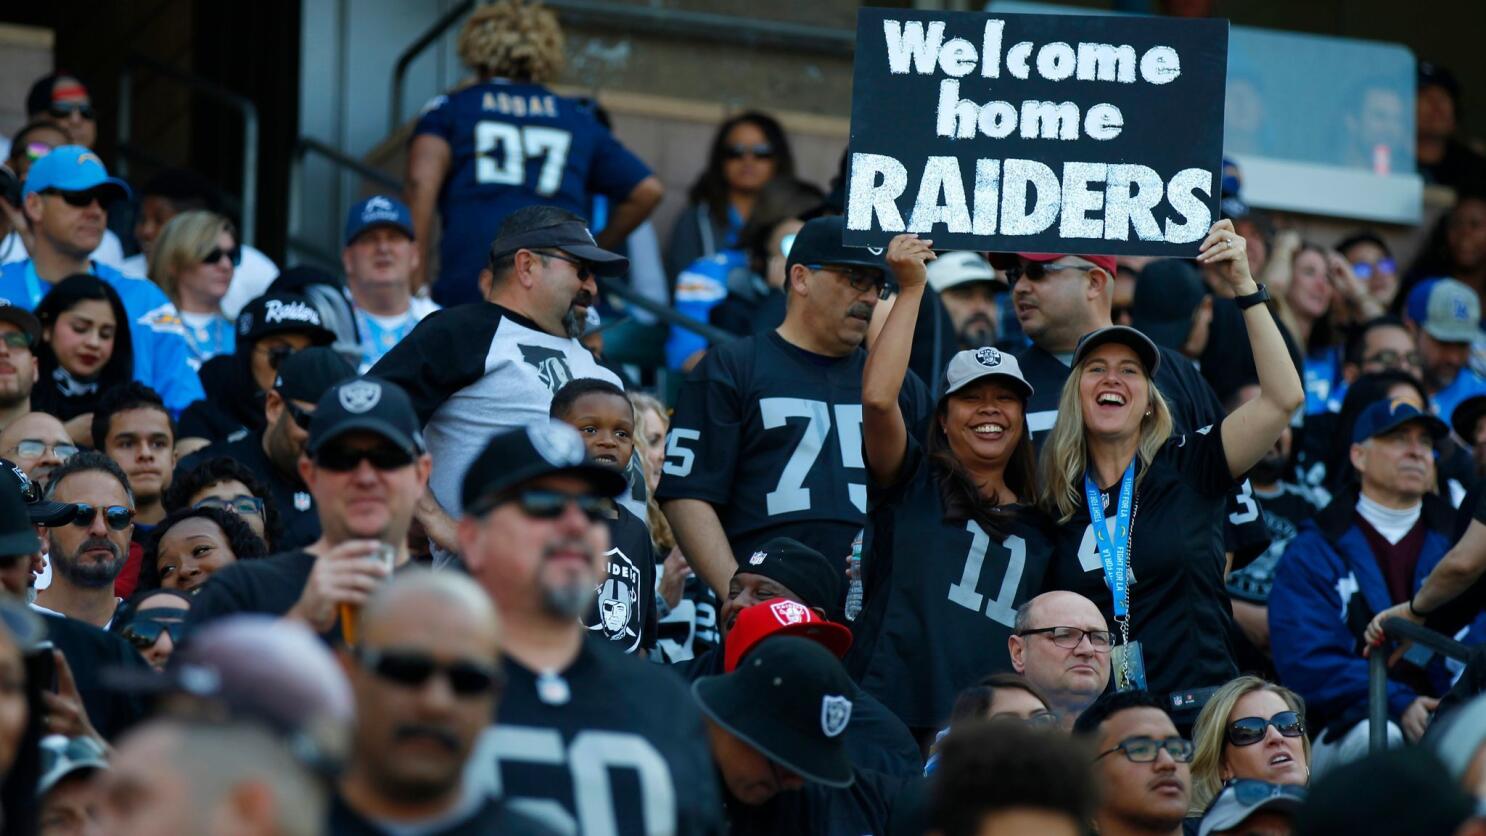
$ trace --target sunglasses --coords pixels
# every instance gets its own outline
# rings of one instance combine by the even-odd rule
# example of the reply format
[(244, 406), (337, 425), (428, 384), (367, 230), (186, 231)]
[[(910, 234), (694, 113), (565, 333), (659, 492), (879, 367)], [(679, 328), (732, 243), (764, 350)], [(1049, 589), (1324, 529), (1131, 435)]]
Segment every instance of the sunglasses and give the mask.
[(240, 516), (254, 515), (263, 517), (265, 508), (264, 500), (256, 496), (244, 495), (239, 495), (228, 499), (213, 497), (207, 497), (194, 504), (192, 508), (215, 508), (236, 513)]
[(218, 263), (224, 258), (228, 259), (234, 267), (239, 266), (241, 262), (241, 247), (235, 247), (225, 250), (219, 247), (215, 247), (202, 258), (202, 264), (211, 265)]
[(368, 449), (354, 449), (332, 446), (321, 449), (314, 457), (315, 463), (322, 469), (333, 472), (344, 473), (356, 470), (363, 461), (368, 461), (377, 471), (388, 471), (410, 466), (413, 462), (413, 456), (408, 452), (392, 446), (380, 446)]
[(130, 526), (135, 515), (135, 511), (127, 507), (118, 505), (102, 506), (95, 506), (84, 503), (74, 503), (75, 513), (72, 524), (79, 527), (86, 527), (91, 525), (101, 511), (106, 527), (116, 531), (123, 531)]
[(589, 264), (581, 260), (570, 257), (563, 254), (541, 251), (538, 254), (545, 258), (550, 258), (566, 262), (570, 264), (574, 265), (576, 273), (579, 279), (585, 281), (595, 274)]
[(271, 346), (257, 345), (254, 350), (256, 352), (260, 351), (265, 354), (268, 364), (272, 369), (276, 370), (287, 357), (295, 353), (296, 349), (288, 345), (281, 345)]
[(13, 452), (22, 457), (35, 459), (43, 455), (47, 450), (51, 450), (58, 459), (65, 462), (77, 453), (80, 448), (70, 443), (50, 443), (37, 439), (23, 439), (16, 444)]
[(1353, 263), (1352, 267), (1356, 278), (1360, 280), (1367, 280), (1376, 274), (1396, 274), (1396, 262), (1390, 258), (1379, 259), (1376, 264), (1365, 262)]
[(738, 144), (727, 146), (724, 150), (724, 157), (729, 160), (737, 160), (746, 157), (762, 160), (772, 159), (775, 155), (773, 147), (766, 143), (749, 145), (745, 144)]
[(1090, 630), (1063, 626), (1025, 630), (1018, 632), (1019, 637), (1040, 634), (1048, 634), (1055, 646), (1065, 649), (1076, 649), (1086, 636), (1095, 651), (1106, 652), (1112, 648), (1114, 641), (1114, 633), (1106, 631)]
[(1282, 736), (1294, 738), (1305, 734), (1304, 720), (1294, 711), (1283, 711), (1267, 719), (1257, 716), (1241, 718), (1230, 723), (1227, 729), (1227, 739), (1232, 745), (1242, 747), (1257, 743), (1264, 739), (1268, 726), (1273, 725)]
[(591, 521), (595, 522), (606, 519), (614, 507), (611, 499), (589, 494), (571, 494), (558, 491), (534, 488), (520, 491), (494, 503), (496, 505), (512, 502), (516, 503), (525, 515), (538, 519), (554, 519), (560, 517), (570, 505), (575, 505)]
[(304, 430), (308, 431), (313, 417), (314, 412), (309, 412), (285, 399), (283, 402), (286, 411), (297, 426)]
[(1006, 268), (1005, 273), (1008, 285), (1014, 286), (1019, 279), (1024, 277), (1035, 281), (1040, 280), (1050, 273), (1066, 270), (1075, 269), (1084, 270), (1091, 269), (1090, 265), (1067, 263), (1051, 263), (1029, 262), (1024, 265), (1019, 265)]
[(819, 271), (830, 272), (842, 277), (852, 289), (858, 292), (875, 292), (879, 298), (885, 299), (889, 294), (885, 276), (879, 271), (831, 265), (804, 265), (809, 269)]
[(31, 345), (30, 337), (25, 332), (17, 331), (10, 331), (0, 335), (0, 339), (8, 349), (28, 349)]
[(461, 697), (473, 697), (501, 691), (505, 682), (504, 672), (496, 666), (467, 661), (443, 664), (424, 654), (408, 651), (360, 648), (354, 653), (360, 665), (384, 680), (412, 688), (423, 687), (431, 677), (438, 673), (444, 676), (454, 694)]
[(95, 112), (91, 104), (80, 103), (74, 104), (54, 103), (49, 106), (49, 114), (56, 119), (63, 120), (69, 118), (74, 112), (86, 120), (94, 120)]
[(41, 190), (42, 195), (58, 196), (70, 206), (77, 208), (85, 208), (97, 203), (101, 206), (101, 200), (97, 193), (92, 191), (70, 191), (51, 188)]
[(1096, 755), (1095, 761), (1115, 752), (1122, 752), (1129, 761), (1136, 763), (1147, 763), (1154, 762), (1163, 748), (1177, 763), (1189, 763), (1194, 751), (1194, 743), (1181, 737), (1170, 737), (1159, 739), (1141, 736), (1126, 739), (1113, 748)]
[[(179, 645), (183, 637), (185, 625), (184, 620), (162, 621), (146, 617), (137, 617), (122, 630), (122, 637), (142, 651), (153, 647), (162, 633), (168, 632), (173, 644)], [(168, 610), (177, 620), (184, 616), (185, 610)]]

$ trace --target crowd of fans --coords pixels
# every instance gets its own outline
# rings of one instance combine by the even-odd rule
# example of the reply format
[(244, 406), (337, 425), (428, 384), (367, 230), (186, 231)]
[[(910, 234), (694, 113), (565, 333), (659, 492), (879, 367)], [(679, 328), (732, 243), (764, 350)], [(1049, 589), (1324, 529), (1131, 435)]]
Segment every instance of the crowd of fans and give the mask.
[[(1191, 259), (935, 251), (930, 236), (899, 235), (882, 254), (842, 245), (841, 194), (799, 180), (781, 123), (756, 111), (724, 121), (663, 251), (648, 220), (665, 188), (592, 103), (556, 95), (563, 36), (550, 10), (506, 0), (477, 8), (458, 48), (475, 78), (425, 107), (409, 145), (406, 195), (370, 195), (348, 212), (340, 274), (275, 263), (242, 242), (212, 185), (184, 168), (126, 184), (92, 151), (98, 119), (87, 87), (64, 72), (36, 81), (7, 157), (16, 185), (0, 209), (0, 832), (7, 834), (1221, 834), (1486, 833), (1486, 452), (1486, 162), (1455, 130), (1460, 88), (1445, 69), (1420, 65), (1419, 170), (1458, 198), (1409, 267), (1373, 229), (1316, 242), (1242, 202), (1240, 172), (1225, 166), (1223, 213)], [(1394, 641), (1389, 619), (1415, 622), (1465, 645), (1464, 660)], [(649, 325), (649, 351), (605, 350), (604, 332), (629, 319)], [(1385, 730), (1370, 725), (1371, 655), (1386, 655)], [(635, 293), (679, 314), (657, 319)]]

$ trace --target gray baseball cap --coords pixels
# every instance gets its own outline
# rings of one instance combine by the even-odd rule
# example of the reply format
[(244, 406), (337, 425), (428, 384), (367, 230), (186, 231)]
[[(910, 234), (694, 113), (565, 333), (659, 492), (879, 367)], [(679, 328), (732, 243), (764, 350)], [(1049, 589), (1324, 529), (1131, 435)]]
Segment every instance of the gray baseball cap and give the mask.
[(929, 262), (926, 267), (928, 283), (934, 291), (939, 292), (964, 284), (975, 282), (989, 282), (995, 284), (997, 290), (1007, 290), (1007, 283), (981, 254), (973, 251), (953, 251), (940, 254), (934, 260)]
[(945, 397), (980, 379), (993, 376), (1000, 378), (1022, 393), (1025, 398), (1030, 398), (1035, 391), (1021, 373), (1017, 358), (992, 346), (959, 351), (951, 359), (946, 370)]
[(1436, 340), (1449, 343), (1474, 342), (1481, 334), (1480, 328), (1481, 310), (1478, 294), (1467, 285), (1454, 279), (1445, 278), (1437, 281), (1429, 288), (1425, 308), (1425, 316), (1421, 324), (1423, 330)]

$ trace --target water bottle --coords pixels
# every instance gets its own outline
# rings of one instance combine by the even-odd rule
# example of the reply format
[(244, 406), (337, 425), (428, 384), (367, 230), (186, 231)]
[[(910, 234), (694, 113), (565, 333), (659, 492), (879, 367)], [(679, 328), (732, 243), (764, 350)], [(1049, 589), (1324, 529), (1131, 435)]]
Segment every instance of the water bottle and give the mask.
[(844, 607), (844, 613), (847, 621), (854, 621), (862, 609), (863, 597), (863, 585), (861, 577), (861, 563), (864, 533), (864, 529), (859, 531), (853, 540), (850, 558), (849, 585)]

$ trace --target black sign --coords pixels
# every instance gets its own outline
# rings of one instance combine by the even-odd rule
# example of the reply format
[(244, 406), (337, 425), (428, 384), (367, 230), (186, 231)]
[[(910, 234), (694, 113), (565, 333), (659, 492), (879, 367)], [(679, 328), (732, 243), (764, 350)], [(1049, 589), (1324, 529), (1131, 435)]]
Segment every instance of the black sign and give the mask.
[(1216, 217), (1221, 166), (1228, 21), (1119, 16), (1082, 16), (931, 12), (868, 8), (859, 10), (847, 190), (846, 245), (881, 247), (896, 234), (912, 231), (933, 239), (936, 249), (1174, 256), (1191, 256)]

